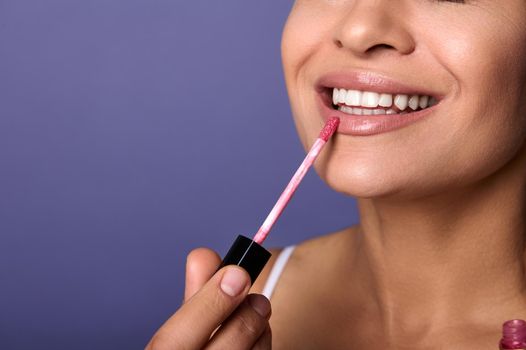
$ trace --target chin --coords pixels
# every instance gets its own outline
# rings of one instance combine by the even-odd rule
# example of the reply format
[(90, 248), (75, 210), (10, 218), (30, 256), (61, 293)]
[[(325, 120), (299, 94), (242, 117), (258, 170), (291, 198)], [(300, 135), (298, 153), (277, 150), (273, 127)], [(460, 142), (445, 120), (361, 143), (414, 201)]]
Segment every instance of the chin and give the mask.
[(349, 196), (361, 198), (383, 198), (395, 196), (403, 191), (402, 181), (394, 176), (384, 167), (365, 162), (361, 163), (354, 159), (352, 163), (336, 157), (330, 157), (332, 158), (321, 162), (316, 166), (316, 170), (321, 179), (331, 188), (338, 192)]
[(402, 164), (390, 163), (386, 161), (375, 161), (365, 158), (347, 157), (334, 154), (327, 158), (320, 157), (315, 167), (316, 171), (320, 177), (329, 187), (338, 192), (352, 197), (368, 199), (413, 200), (439, 194), (449, 190), (461, 188), (464, 184), (458, 174), (441, 175), (435, 171), (412, 171)]

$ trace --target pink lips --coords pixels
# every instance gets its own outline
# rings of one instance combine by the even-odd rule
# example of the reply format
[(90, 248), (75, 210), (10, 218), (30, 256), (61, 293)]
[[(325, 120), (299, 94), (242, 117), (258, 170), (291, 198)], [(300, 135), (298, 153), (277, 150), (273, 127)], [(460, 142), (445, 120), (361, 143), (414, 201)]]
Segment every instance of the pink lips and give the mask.
[(436, 110), (437, 105), (421, 110), (405, 114), (379, 115), (350, 115), (337, 110), (333, 109), (331, 95), (333, 87), (339, 88), (378, 92), (386, 92), (394, 94), (405, 94), (410, 95), (414, 94), (434, 96), (438, 101), (441, 97), (435, 92), (430, 91), (425, 88), (410, 86), (396, 81), (383, 75), (369, 72), (347, 72), (343, 73), (331, 73), (326, 75), (319, 79), (316, 85), (316, 89), (318, 93), (318, 105), (325, 122), (332, 116), (340, 117), (340, 125), (337, 132), (344, 134), (358, 136), (365, 136), (378, 134), (396, 130), (416, 122), (424, 118)]

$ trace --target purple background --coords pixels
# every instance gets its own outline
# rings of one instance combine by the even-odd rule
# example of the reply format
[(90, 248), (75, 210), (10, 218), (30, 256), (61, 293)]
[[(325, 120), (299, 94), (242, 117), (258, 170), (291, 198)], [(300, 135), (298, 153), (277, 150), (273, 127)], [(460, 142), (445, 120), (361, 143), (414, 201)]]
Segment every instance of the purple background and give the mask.
[[(181, 304), (186, 253), (198, 246), (210, 246), (223, 255), (238, 233), (253, 235), (304, 155), (294, 129), (282, 76), (279, 47), (281, 29), (293, 1), (201, 0), (0, 0), (0, 348), (5, 349), (141, 349), (158, 326)], [(357, 222), (355, 202), (330, 190), (311, 171), (265, 245), (283, 246)]]

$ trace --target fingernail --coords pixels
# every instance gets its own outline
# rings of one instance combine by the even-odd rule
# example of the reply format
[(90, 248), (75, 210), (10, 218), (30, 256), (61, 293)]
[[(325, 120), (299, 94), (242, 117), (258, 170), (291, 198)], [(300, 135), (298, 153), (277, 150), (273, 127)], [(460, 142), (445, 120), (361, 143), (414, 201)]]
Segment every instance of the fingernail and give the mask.
[(244, 290), (248, 283), (248, 277), (245, 272), (238, 268), (228, 268), (223, 277), (221, 281), (220, 286), (223, 292), (224, 292), (230, 296), (234, 297), (240, 294)]
[(250, 294), (248, 297), (248, 301), (252, 308), (261, 316), (265, 318), (269, 315), (270, 311), (270, 304), (268, 300), (264, 296), (255, 294)]

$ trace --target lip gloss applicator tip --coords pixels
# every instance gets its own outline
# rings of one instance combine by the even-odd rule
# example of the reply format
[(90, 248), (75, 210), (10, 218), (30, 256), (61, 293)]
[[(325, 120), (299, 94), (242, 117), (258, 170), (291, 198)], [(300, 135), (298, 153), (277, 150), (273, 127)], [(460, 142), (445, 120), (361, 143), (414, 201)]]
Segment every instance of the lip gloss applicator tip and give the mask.
[(257, 232), (253, 239), (239, 235), (225, 256), (218, 270), (227, 265), (237, 265), (244, 268), (248, 272), (253, 283), (270, 258), (271, 254), (261, 245), (268, 235), (273, 226), (289, 202), (308, 170), (312, 165), (324, 146), (336, 131), (341, 120), (337, 117), (331, 117), (326, 122), (318, 137), (301, 164), (282, 193), (269, 214)]
[(503, 334), (498, 347), (502, 350), (522, 350), (526, 349), (526, 321), (519, 319), (515, 319), (507, 321), (503, 325)]
[(337, 117), (330, 117), (323, 128), (320, 133), (319, 138), (327, 142), (337, 129), (340, 123), (340, 119)]

